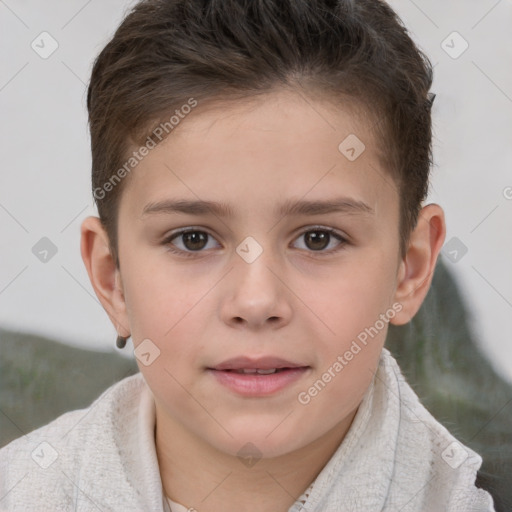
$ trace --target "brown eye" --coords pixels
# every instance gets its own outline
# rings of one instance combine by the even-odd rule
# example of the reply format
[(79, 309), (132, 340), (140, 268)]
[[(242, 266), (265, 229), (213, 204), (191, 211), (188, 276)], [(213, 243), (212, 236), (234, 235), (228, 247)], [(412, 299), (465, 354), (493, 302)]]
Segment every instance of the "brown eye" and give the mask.
[(306, 244), (310, 249), (315, 250), (322, 250), (326, 248), (330, 239), (330, 234), (322, 231), (311, 231), (304, 234)]
[(192, 231), (181, 234), (182, 240), (186, 248), (193, 251), (201, 250), (205, 247), (208, 234), (204, 232), (198, 231)]
[(197, 253), (207, 252), (202, 250), (207, 248), (209, 239), (214, 240), (210, 234), (201, 230), (194, 230), (190, 229), (188, 230), (184, 230), (174, 233), (164, 240), (163, 245), (169, 246), (169, 251), (185, 256), (193, 256)]
[[(215, 241), (213, 236), (203, 230), (193, 229), (185, 229), (172, 234), (163, 241), (163, 245), (167, 246), (170, 252), (186, 257), (200, 256), (209, 254), (205, 249), (212, 248), (212, 246), (208, 247), (209, 240)], [(314, 253), (319, 256), (327, 256), (336, 252), (344, 248), (349, 242), (336, 231), (330, 228), (321, 227), (304, 231), (297, 239), (303, 238), (305, 242), (304, 247), (300, 248), (307, 252)], [(328, 249), (336, 239), (338, 242), (334, 247), (329, 250)]]
[[(312, 252), (316, 252), (327, 255), (337, 251), (345, 246), (347, 242), (347, 240), (335, 231), (329, 228), (318, 228), (305, 231), (300, 235), (298, 239), (303, 238), (306, 251)], [(339, 243), (331, 250), (326, 250), (333, 241), (334, 238)]]

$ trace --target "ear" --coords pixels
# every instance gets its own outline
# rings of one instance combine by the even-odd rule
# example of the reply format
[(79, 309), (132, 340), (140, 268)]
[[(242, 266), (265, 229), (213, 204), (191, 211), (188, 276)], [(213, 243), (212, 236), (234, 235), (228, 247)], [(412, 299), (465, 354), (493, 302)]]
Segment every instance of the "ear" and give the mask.
[(98, 217), (87, 217), (81, 224), (81, 254), (92, 285), (97, 296), (107, 313), (119, 335), (126, 337), (130, 337), (130, 330), (120, 272), (117, 268), (110, 252), (108, 236)]
[(420, 212), (417, 224), (411, 235), (406, 255), (400, 263), (397, 278), (397, 287), (395, 293), (394, 300), (402, 305), (402, 310), (389, 322), (396, 325), (402, 325), (410, 321), (418, 311), (426, 296), (431, 284), (438, 256), (444, 242), (446, 234), (446, 228), (443, 209), (437, 204), (431, 204), (424, 207)]

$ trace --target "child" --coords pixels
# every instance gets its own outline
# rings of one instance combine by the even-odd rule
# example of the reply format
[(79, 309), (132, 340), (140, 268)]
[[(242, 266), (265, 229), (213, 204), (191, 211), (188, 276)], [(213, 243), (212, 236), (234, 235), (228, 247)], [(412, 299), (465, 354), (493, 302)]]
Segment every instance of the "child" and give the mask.
[(431, 159), (431, 67), (390, 7), (378, 0), (216, 0), (145, 0), (135, 6), (95, 62), (88, 93), (92, 154), (92, 185), (100, 216), (83, 220), (81, 251), (93, 288), (118, 332), (119, 348), (131, 336), (140, 372), (110, 387), (86, 409), (69, 412), (1, 449), (0, 505), (6, 510), (263, 512), (310, 511), (493, 512), (493, 498), (474, 484), (482, 457), (457, 441), (420, 403), (384, 344), (389, 324), (402, 325), (412, 320), (427, 293), (445, 235), (444, 211), (436, 204), (425, 205)]

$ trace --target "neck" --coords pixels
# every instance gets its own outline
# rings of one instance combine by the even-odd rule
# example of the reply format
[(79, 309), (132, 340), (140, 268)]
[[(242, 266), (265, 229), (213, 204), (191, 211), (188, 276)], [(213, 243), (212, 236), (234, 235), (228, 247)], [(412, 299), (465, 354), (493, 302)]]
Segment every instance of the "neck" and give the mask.
[(286, 512), (314, 480), (332, 456), (347, 433), (357, 411), (357, 407), (342, 421), (320, 438), (311, 443), (296, 450), (277, 457), (260, 459), (246, 466), (239, 458), (221, 451), (194, 435), (185, 426), (161, 413), (157, 407), (156, 419), (155, 442), (163, 488), (166, 495), (176, 502), (200, 512), (223, 512), (227, 509), (243, 512)]

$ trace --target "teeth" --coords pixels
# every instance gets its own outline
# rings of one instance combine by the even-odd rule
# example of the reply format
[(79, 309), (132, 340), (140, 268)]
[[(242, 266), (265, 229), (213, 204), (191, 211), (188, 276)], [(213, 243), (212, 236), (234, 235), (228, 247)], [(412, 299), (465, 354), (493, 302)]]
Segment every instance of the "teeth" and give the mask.
[(271, 374), (276, 372), (278, 370), (274, 368), (275, 369), (242, 369), (236, 370), (237, 373), (246, 374), (253, 374), (257, 373), (263, 375)]
[(263, 374), (263, 375), (275, 373), (277, 371), (274, 367), (274, 369), (268, 369), (264, 370), (262, 369), (258, 369), (257, 372), (259, 374)]

